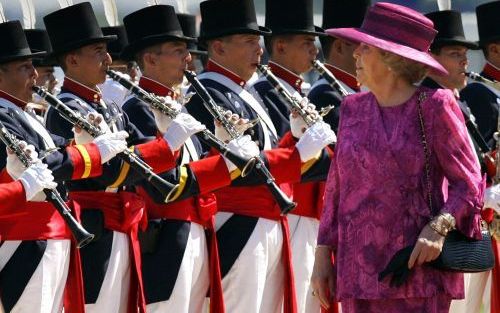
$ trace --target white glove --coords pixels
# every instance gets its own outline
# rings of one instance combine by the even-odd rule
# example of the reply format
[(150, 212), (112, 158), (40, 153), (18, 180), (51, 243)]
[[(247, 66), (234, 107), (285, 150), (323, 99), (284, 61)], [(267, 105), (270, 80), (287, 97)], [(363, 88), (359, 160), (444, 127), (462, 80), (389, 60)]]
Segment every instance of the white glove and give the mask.
[(491, 208), (495, 210), (499, 215), (500, 213), (500, 184), (499, 184), (486, 188), (486, 189), (484, 193), (484, 208)]
[(305, 162), (315, 157), (320, 153), (323, 148), (332, 143), (336, 141), (336, 136), (334, 132), (331, 128), (327, 123), (320, 121), (322, 122), (317, 122), (307, 129), (304, 134), (299, 140), (296, 145), (300, 155), (301, 161)]
[[(308, 127), (303, 118), (293, 109), (289, 117), (290, 120), (291, 132), (294, 137), (300, 139)], [(309, 98), (305, 97), (299, 102), (304, 111), (308, 113), (313, 118), (320, 115), (316, 109), (315, 105), (309, 102)]]
[(47, 165), (39, 162), (32, 165), (28, 168), (20, 175), (19, 179), (23, 185), (25, 192), (27, 201), (35, 200), (36, 201), (41, 201), (45, 200), (45, 194), (41, 193), (45, 189), (53, 189), (57, 187), (57, 183), (54, 182), (54, 178), (51, 171), (48, 169)]
[[(93, 125), (99, 128), (102, 133), (106, 133), (110, 132), (109, 127), (105, 121), (102, 115), (96, 112), (91, 112), (86, 115), (85, 119), (89, 121)], [(91, 142), (95, 139), (85, 131), (80, 129), (77, 130), (73, 128), (75, 143), (78, 144), (86, 144)]]
[[(155, 109), (151, 109), (152, 113), (153, 113), (158, 130), (163, 134), (165, 133), (171, 124), (172, 123), (172, 119), (166, 115)], [(174, 100), (169, 96), (165, 97), (160, 98), (165, 101), (163, 102), (168, 106), (172, 108), (177, 111), (180, 111), (182, 107), (178, 102)]]
[(127, 148), (127, 143), (125, 139), (128, 137), (128, 133), (125, 131), (118, 131), (120, 132), (113, 133), (109, 132), (99, 136), (93, 139), (93, 143), (97, 145), (101, 156), (101, 165), (107, 162), (121, 152), (125, 151)]
[[(258, 145), (253, 141), (249, 135), (245, 135), (238, 138), (231, 140), (227, 145), (228, 150), (244, 159), (250, 159), (259, 155), (260, 151)], [(228, 159), (224, 155), (224, 160), (228, 169), (229, 173), (237, 169), (237, 166), (235, 165)]]
[[(234, 125), (236, 129), (239, 134), (243, 134), (251, 126), (247, 124), (249, 123), (248, 119), (240, 118), (238, 114), (234, 114), (228, 110), (224, 112), (224, 116), (230, 123)], [(216, 138), (217, 138), (223, 142), (227, 143), (233, 139), (222, 125), (216, 121), (215, 123), (215, 134)]]
[[(10, 153), (7, 149), (7, 156), (6, 169), (8, 173), (14, 180), (18, 179), (21, 175), (26, 169), (26, 168), (23, 164), (14, 153)], [(19, 145), (30, 157), (32, 163), (37, 163), (41, 161), (38, 158), (38, 154), (35, 149), (33, 145), (29, 145), (24, 141), (19, 141)]]
[(163, 137), (169, 146), (172, 151), (176, 151), (180, 149), (187, 139), (191, 136), (199, 132), (204, 130), (206, 127), (190, 115), (185, 113), (179, 113), (174, 119), (171, 123), (167, 130), (164, 134)]

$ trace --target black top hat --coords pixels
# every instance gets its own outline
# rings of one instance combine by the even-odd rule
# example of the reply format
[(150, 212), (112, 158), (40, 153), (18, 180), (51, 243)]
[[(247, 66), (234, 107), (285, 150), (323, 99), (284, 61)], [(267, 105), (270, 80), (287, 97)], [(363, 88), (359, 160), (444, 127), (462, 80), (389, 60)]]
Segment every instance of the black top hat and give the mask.
[(324, 29), (337, 28), (359, 28), (363, 21), (366, 11), (371, 4), (371, 0), (324, 0), (323, 5), (323, 19), (322, 26)]
[(116, 36), (104, 36), (98, 23), (91, 5), (89, 2), (84, 2), (61, 9), (49, 14), (43, 18), (52, 46), (54, 55), (58, 55), (87, 45), (100, 42), (107, 42), (116, 39)]
[(29, 46), (21, 24), (18, 20), (5, 22), (0, 24), (0, 36), (2, 43), (0, 46), (0, 64), (6, 63), (12, 61), (44, 56), (47, 53), (44, 51), (32, 51)]
[(184, 36), (182, 29), (177, 17), (173, 6), (167, 5), (154, 5), (136, 11), (124, 17), (124, 25), (128, 34), (129, 43), (122, 52), (122, 58), (127, 59), (132, 59), (136, 53), (145, 48), (162, 42), (173, 41), (196, 42), (195, 38)]
[(125, 46), (128, 44), (127, 34), (124, 26), (120, 25), (118, 26), (114, 26), (104, 27), (100, 28), (105, 36), (114, 35), (117, 37), (117, 40), (111, 41), (107, 43), (108, 52), (114, 60), (120, 59), (120, 55)]
[(202, 19), (200, 30), (200, 35), (199, 40), (202, 41), (237, 34), (245, 34), (268, 35), (272, 34), (270, 29), (258, 25), (253, 0), (208, 0), (200, 3), (200, 8)]
[(500, 28), (499, 24), (500, 10), (500, 1), (493, 1), (476, 7), (476, 11), (477, 21), (479, 36), (479, 44), (483, 46), (488, 43), (493, 42), (500, 40)]
[[(196, 26), (196, 16), (194, 15), (181, 13), (177, 13), (177, 16), (183, 32), (186, 36), (195, 38), (197, 37)], [(188, 42), (188, 48), (191, 54), (201, 54), (206, 55), (207, 51), (200, 50), (200, 46), (199, 48), (196, 43), (192, 42)]]
[[(42, 29), (25, 29), (24, 32), (30, 48), (34, 52), (44, 51), (48, 54), (52, 53), (52, 48), (50, 42), (50, 40), (46, 31)], [(56, 64), (55, 59), (48, 57), (38, 57), (33, 59), (33, 66), (55, 66)]]
[(465, 36), (460, 12), (452, 10), (445, 10), (443, 11), (438, 11), (425, 14), (426, 17), (433, 21), (434, 27), (438, 32), (431, 46), (431, 49), (442, 47), (444, 46), (457, 45), (466, 47), (470, 49), (478, 49), (478, 45), (474, 42), (466, 40)]
[[(323, 29), (314, 25), (313, 18), (313, 0), (266, 0), (265, 26), (271, 29), (273, 35), (286, 34), (302, 34), (318, 36), (326, 36)], [(285, 13), (283, 8), (287, 8)]]

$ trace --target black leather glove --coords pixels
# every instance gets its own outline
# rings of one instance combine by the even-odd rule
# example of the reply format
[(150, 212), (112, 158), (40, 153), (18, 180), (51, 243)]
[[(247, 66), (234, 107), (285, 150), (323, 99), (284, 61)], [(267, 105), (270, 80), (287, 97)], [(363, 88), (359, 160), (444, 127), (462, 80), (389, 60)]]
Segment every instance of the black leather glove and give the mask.
[(393, 274), (390, 284), (391, 287), (399, 287), (404, 284), (409, 275), (411, 271), (408, 267), (408, 262), (411, 254), (413, 250), (414, 246), (413, 245), (404, 248), (398, 251), (392, 258), (384, 270), (381, 272), (379, 274), (378, 280), (381, 281), (388, 275), (391, 273)]

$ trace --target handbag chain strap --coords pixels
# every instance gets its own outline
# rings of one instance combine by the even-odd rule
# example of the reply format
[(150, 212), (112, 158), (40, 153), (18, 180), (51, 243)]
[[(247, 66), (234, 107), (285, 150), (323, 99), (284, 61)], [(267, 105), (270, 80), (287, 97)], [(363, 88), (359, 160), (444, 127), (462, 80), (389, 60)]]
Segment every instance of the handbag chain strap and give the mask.
[(426, 187), (427, 191), (429, 207), (432, 213), (432, 198), (430, 172), (430, 152), (428, 148), (428, 144), (427, 139), (425, 132), (425, 125), (422, 112), (421, 104), (426, 100), (427, 96), (426, 92), (422, 92), (418, 95), (417, 102), (417, 107), (421, 132), (421, 136), (425, 157), (425, 169)]

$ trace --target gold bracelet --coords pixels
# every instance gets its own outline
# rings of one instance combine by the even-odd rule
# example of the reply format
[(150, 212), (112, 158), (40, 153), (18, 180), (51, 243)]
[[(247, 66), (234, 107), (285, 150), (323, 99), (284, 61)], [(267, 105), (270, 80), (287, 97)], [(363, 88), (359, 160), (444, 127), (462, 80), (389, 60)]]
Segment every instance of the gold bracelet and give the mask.
[(442, 236), (446, 236), (450, 230), (454, 229), (455, 225), (455, 219), (451, 214), (447, 213), (441, 213), (435, 217), (429, 222), (429, 226), (435, 231)]

